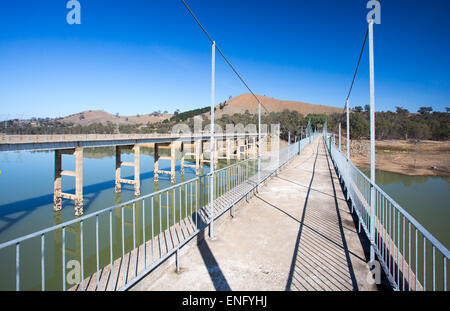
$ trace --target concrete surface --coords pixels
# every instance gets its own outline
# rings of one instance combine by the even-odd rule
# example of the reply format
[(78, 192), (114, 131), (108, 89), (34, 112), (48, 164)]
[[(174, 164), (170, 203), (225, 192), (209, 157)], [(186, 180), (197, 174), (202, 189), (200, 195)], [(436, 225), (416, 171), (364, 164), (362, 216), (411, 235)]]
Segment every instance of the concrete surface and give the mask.
[(264, 187), (246, 204), (237, 211), (236, 217), (223, 222), (215, 228), (215, 239), (199, 239), (195, 247), (191, 247), (181, 255), (181, 271), (177, 273), (174, 264), (169, 265), (164, 272), (156, 278), (150, 274), (135, 285), (131, 290), (327, 290), (377, 290), (376, 286), (368, 283), (369, 267), (351, 215), (332, 164), (323, 144), (323, 140), (320, 136)]

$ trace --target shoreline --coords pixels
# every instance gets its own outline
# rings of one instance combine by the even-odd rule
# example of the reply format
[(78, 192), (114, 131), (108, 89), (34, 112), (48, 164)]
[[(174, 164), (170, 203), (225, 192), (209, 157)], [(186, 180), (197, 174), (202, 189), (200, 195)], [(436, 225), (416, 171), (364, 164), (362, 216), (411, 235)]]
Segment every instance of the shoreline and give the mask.
[[(414, 142), (402, 140), (386, 140), (382, 141), (376, 141), (376, 150), (375, 161), (377, 170), (411, 176), (429, 176), (450, 177), (450, 141), (422, 141)], [(370, 168), (370, 140), (353, 140), (350, 146), (350, 159), (357, 167)], [(343, 138), (342, 149), (346, 153), (346, 140)]]

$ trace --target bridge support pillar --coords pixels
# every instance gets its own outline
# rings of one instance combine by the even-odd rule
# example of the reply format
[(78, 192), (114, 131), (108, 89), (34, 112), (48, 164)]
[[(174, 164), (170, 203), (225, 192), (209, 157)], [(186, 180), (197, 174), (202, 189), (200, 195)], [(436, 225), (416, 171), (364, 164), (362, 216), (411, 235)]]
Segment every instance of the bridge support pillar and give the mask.
[[(154, 146), (154, 181), (158, 183), (159, 175), (160, 174), (165, 174), (170, 175), (171, 179), (171, 183), (174, 184), (175, 182), (175, 142), (170, 142), (172, 143), (155, 143)], [(159, 160), (161, 159), (167, 159), (171, 161), (170, 171), (159, 170)], [(169, 149), (171, 150), (170, 155), (169, 157), (165, 156), (161, 156), (159, 151), (164, 148), (165, 149)]]
[(61, 186), (61, 175), (62, 157), (61, 150), (55, 150), (55, 157), (54, 170), (55, 168), (54, 177), (54, 211), (60, 211), (62, 207)]
[(182, 142), (179, 143), (180, 147), (181, 157), (180, 173), (183, 177), (184, 176), (185, 170), (185, 158), (184, 147), (184, 143)]
[(154, 182), (156, 183), (158, 182), (158, 178), (159, 162), (159, 148), (157, 143), (155, 143), (154, 146)]
[[(121, 184), (124, 183), (129, 184), (133, 184), (134, 188), (134, 196), (140, 196), (140, 147), (137, 143), (136, 145), (124, 146), (116, 146), (116, 161), (115, 165), (116, 169), (115, 180), (115, 190), (116, 194), (121, 192)], [(134, 180), (125, 179), (121, 178), (121, 166), (134, 166)], [(134, 162), (125, 162), (121, 161), (121, 149), (132, 149), (134, 153)]]
[(244, 159), (247, 159), (249, 154), (249, 138), (245, 138), (244, 141)]
[[(74, 200), (75, 204), (75, 216), (83, 216), (83, 148), (78, 147), (74, 149), (55, 150), (55, 165), (54, 188), (54, 211), (60, 211), (62, 207), (62, 198)], [(75, 177), (75, 194), (63, 193), (61, 189), (61, 181), (63, 175)], [(75, 171), (68, 171), (62, 170), (62, 154), (75, 155)]]
[(231, 156), (232, 152), (232, 147), (231, 145), (232, 141), (230, 139), (226, 139), (226, 155), (227, 165), (231, 164), (230, 163)]
[(200, 165), (200, 169), (203, 170), (204, 166), (204, 154), (203, 152), (204, 148), (203, 144), (203, 140), (200, 140), (200, 160), (199, 158)]
[(171, 169), (170, 173), (171, 179), (171, 184), (175, 184), (175, 151), (176, 153), (175, 147), (175, 143), (172, 142), (170, 145), (171, 151), (170, 159), (171, 161)]
[(218, 157), (219, 141), (220, 140), (216, 139), (214, 141), (214, 167), (217, 168), (218, 166), (218, 159), (219, 161)]
[(202, 141), (200, 140), (196, 140), (194, 144), (195, 161), (195, 170), (197, 177), (200, 173), (199, 167), (200, 163), (200, 156), (203, 152), (202, 151)]
[(115, 191), (116, 193), (120, 193), (121, 191), (121, 185), (120, 181), (121, 177), (121, 153), (120, 146), (116, 146), (115, 149), (115, 164), (116, 168), (115, 177)]

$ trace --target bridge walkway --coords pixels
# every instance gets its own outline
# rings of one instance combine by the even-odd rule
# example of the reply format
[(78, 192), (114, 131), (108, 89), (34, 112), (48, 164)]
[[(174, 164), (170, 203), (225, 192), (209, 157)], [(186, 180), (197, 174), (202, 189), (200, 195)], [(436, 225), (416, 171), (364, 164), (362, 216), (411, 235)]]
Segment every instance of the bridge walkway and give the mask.
[(326, 151), (322, 138), (319, 137), (265, 186), (246, 204), (237, 209), (235, 218), (229, 221), (225, 221), (215, 228), (215, 239), (199, 239), (196, 245), (181, 257), (181, 271), (176, 273), (173, 265), (157, 278), (148, 276), (139, 281), (132, 289), (137, 290), (325, 290), (329, 291), (356, 290), (377, 290), (376, 286), (368, 282), (369, 269), (365, 253), (330, 158)]

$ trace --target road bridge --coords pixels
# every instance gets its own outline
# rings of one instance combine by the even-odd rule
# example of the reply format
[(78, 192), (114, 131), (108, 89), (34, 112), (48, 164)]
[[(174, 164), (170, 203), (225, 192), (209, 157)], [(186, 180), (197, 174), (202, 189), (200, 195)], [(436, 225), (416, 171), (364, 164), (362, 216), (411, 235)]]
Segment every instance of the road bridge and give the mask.
[[(54, 211), (60, 211), (62, 207), (62, 199), (74, 200), (75, 216), (83, 216), (83, 148), (110, 147), (115, 148), (116, 163), (115, 168), (115, 192), (121, 192), (122, 184), (133, 184), (135, 197), (140, 195), (140, 146), (153, 148), (154, 156), (154, 179), (157, 183), (160, 174), (170, 175), (171, 183), (175, 184), (175, 168), (176, 154), (180, 152), (181, 168), (181, 175), (184, 175), (184, 167), (194, 167), (197, 177), (200, 173), (200, 169), (204, 164), (210, 162), (205, 146), (211, 139), (210, 135), (201, 133), (197, 134), (100, 134), (38, 135), (0, 135), (0, 152), (35, 151), (53, 150), (55, 155), (54, 170)], [(216, 134), (214, 138), (214, 164), (217, 165), (219, 159), (226, 159), (228, 163), (233, 159), (244, 159), (257, 154), (258, 142), (258, 133), (228, 133), (226, 134)], [(62, 176), (70, 176), (75, 178), (75, 193), (66, 193), (61, 191)], [(62, 154), (75, 156), (75, 171), (62, 170)], [(121, 166), (130, 166), (134, 168), (134, 179), (124, 179), (121, 175)], [(123, 150), (132, 150), (134, 157), (134, 162), (125, 162), (121, 160), (121, 154)], [(170, 170), (159, 170), (159, 163), (160, 159), (167, 159), (171, 161)], [(261, 137), (261, 144), (270, 145), (272, 141), (269, 134), (265, 133)], [(185, 157), (194, 157), (194, 164), (185, 164)], [(169, 156), (161, 155), (160, 149), (169, 149)]]

